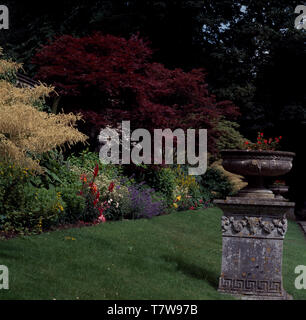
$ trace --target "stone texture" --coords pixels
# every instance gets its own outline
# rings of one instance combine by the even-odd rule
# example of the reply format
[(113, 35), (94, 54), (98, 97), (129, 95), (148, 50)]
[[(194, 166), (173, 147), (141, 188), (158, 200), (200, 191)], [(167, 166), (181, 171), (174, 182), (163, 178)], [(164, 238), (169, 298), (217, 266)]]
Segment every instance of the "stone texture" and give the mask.
[(221, 224), (222, 230), (222, 262), (221, 275), (219, 279), (219, 291), (239, 296), (245, 299), (286, 299), (290, 298), (286, 293), (283, 287), (282, 276), (282, 259), (283, 241), (287, 228), (287, 220), (286, 216), (294, 207), (294, 203), (290, 202), (282, 201), (258, 199), (249, 199), (236, 197), (225, 200), (215, 200), (214, 203), (222, 209), (224, 213)]
[(225, 200), (215, 200), (214, 203), (222, 209), (224, 213), (222, 220), (222, 268), (219, 280), (219, 291), (239, 296), (244, 299), (290, 299), (283, 287), (282, 274), (282, 262), (283, 242), (287, 229), (287, 217), (292, 216), (295, 204), (282, 197), (283, 190), (279, 187), (274, 190), (275, 194), (265, 184), (265, 177), (274, 177), (285, 174), (291, 170), (294, 153), (278, 151), (258, 150), (223, 150), (221, 154), (223, 160), (222, 164), (225, 169), (235, 174), (243, 175), (248, 180), (248, 185), (238, 192), (238, 197), (229, 197)]
[(248, 182), (247, 186), (238, 192), (239, 197), (250, 198), (275, 199), (275, 196), (272, 191), (265, 186), (265, 178), (283, 175), (290, 171), (292, 167), (292, 162), (295, 154), (291, 152), (260, 150), (221, 150), (222, 162), (224, 169), (232, 173), (244, 176)]

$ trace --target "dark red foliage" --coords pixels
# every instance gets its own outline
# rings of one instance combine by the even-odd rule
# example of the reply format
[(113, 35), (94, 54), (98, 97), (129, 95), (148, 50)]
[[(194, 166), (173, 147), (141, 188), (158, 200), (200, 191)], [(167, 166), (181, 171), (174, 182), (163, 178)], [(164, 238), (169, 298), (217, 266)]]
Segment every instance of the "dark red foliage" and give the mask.
[(67, 35), (58, 38), (53, 42), (41, 49), (32, 60), (39, 67), (37, 78), (55, 86), (59, 95), (82, 98), (83, 106), (74, 106), (81, 109), (87, 121), (91, 122), (97, 128), (107, 125), (115, 125), (123, 120), (130, 120), (132, 128), (146, 128), (150, 130), (157, 128), (184, 128), (202, 128), (209, 129), (208, 135), (210, 150), (213, 149), (215, 137), (219, 134), (215, 129), (215, 125), (221, 115), (233, 117), (238, 116), (238, 109), (229, 101), (217, 102), (215, 96), (209, 94), (205, 80), (204, 69), (195, 69), (187, 73), (180, 69), (169, 70), (159, 63), (151, 62), (152, 51), (146, 42), (136, 35), (127, 40), (123, 38), (97, 33), (92, 36), (77, 38)]

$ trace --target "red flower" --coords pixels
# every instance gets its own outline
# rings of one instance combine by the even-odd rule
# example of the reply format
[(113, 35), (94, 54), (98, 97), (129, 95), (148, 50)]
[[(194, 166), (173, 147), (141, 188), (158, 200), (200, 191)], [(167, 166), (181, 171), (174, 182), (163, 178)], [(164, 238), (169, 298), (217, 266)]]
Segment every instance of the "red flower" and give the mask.
[(80, 177), (81, 181), (86, 182), (87, 182), (87, 179), (86, 174), (82, 174)]
[(100, 194), (98, 190), (96, 196), (96, 197), (93, 203), (94, 206), (96, 206), (99, 201)]
[(282, 139), (282, 136), (279, 136), (279, 139)]
[(264, 142), (266, 144), (269, 142), (265, 139)]
[(93, 194), (94, 194), (98, 191), (97, 186), (95, 183), (91, 183), (90, 185), (92, 193)]
[(114, 182), (111, 182), (108, 188), (108, 191), (111, 192), (113, 191), (115, 185)]
[(192, 206), (188, 209), (191, 210), (195, 210), (195, 207)]
[(97, 163), (96, 165), (93, 173), (94, 177), (97, 177), (99, 171), (99, 167)]
[(248, 145), (250, 143), (247, 141), (245, 141), (245, 144)]
[(264, 134), (262, 133), (260, 133), (260, 134), (262, 138)]

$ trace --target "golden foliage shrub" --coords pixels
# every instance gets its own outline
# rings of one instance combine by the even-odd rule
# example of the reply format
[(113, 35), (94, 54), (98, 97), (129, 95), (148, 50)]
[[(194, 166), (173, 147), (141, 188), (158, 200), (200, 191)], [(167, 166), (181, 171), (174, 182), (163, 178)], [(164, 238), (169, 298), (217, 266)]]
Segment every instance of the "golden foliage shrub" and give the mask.
[(11, 161), (20, 166), (29, 168), (35, 171), (43, 171), (36, 159), (35, 161), (35, 156), (51, 150), (57, 147), (69, 146), (79, 142), (85, 142), (87, 137), (75, 128), (77, 121), (81, 119), (80, 115), (60, 113), (56, 115), (47, 113), (39, 110), (34, 105), (45, 101), (44, 100), (55, 89), (41, 84), (33, 88), (18, 88), (9, 82), (7, 75), (15, 73), (22, 65), (0, 58), (0, 159), (6, 161)]
[(211, 166), (213, 168), (215, 168), (221, 171), (229, 180), (233, 185), (234, 189), (234, 192), (237, 192), (246, 186), (247, 186), (247, 182), (245, 182), (245, 180), (242, 176), (234, 174), (225, 170), (222, 165), (222, 160), (217, 160), (219, 161), (215, 161)]

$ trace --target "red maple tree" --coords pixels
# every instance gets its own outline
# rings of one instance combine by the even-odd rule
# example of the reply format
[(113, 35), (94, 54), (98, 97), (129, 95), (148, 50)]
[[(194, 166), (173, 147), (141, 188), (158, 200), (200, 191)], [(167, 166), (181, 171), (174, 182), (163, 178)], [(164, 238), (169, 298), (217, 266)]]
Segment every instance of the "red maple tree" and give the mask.
[(115, 125), (123, 120), (130, 120), (132, 128), (145, 128), (151, 130), (155, 128), (185, 129), (190, 128), (196, 129), (201, 128), (208, 129), (209, 150), (213, 151), (215, 139), (218, 135), (216, 124), (220, 116), (235, 117), (240, 113), (230, 100), (217, 102), (215, 96), (209, 93), (205, 79), (206, 74), (203, 69), (195, 69), (185, 73), (182, 69), (170, 70), (160, 63), (152, 62), (152, 51), (147, 42), (135, 35), (129, 39), (96, 33), (91, 36), (78, 38), (68, 35), (61, 36), (42, 48), (32, 60), (38, 67), (37, 78), (55, 86), (58, 93), (63, 96), (77, 99), (71, 100), (75, 110), (81, 110), (86, 120), (98, 129), (106, 125)]

